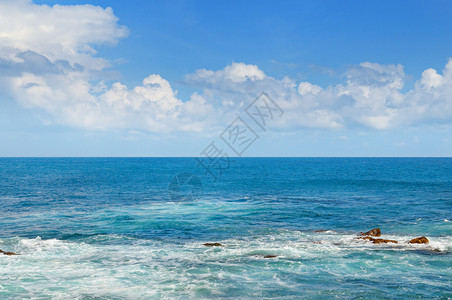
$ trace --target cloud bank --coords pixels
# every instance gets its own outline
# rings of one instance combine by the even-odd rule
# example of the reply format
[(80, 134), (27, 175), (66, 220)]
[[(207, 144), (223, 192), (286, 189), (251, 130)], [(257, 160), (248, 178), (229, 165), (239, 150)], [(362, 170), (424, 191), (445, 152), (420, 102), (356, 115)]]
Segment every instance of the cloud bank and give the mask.
[(231, 121), (234, 115), (264, 90), (285, 112), (284, 118), (273, 124), (275, 129), (289, 131), (304, 128), (334, 129), (352, 127), (370, 128), (383, 130), (392, 128), (429, 123), (452, 123), (452, 59), (448, 62), (442, 71), (427, 69), (420, 76), (411, 90), (402, 92), (407, 77), (402, 66), (364, 62), (347, 70), (341, 84), (321, 87), (311, 82), (297, 82), (287, 77), (280, 79), (266, 75), (258, 66), (244, 63), (233, 63), (220, 70), (201, 69), (186, 76), (186, 83), (199, 88), (200, 92), (192, 94), (189, 99), (179, 99), (176, 92), (168, 81), (156, 73), (144, 78), (141, 85), (129, 87), (119, 82), (107, 85), (104, 81), (105, 70), (112, 65), (107, 60), (96, 56), (95, 47), (101, 45), (114, 45), (128, 34), (128, 29), (120, 25), (112, 10), (89, 5), (58, 5), (52, 6), (38, 5), (26, 0), (8, 0), (0, 2), (0, 85), (3, 91), (26, 108), (42, 112), (55, 123), (89, 130), (132, 129), (158, 133), (175, 131), (190, 132), (206, 132)]

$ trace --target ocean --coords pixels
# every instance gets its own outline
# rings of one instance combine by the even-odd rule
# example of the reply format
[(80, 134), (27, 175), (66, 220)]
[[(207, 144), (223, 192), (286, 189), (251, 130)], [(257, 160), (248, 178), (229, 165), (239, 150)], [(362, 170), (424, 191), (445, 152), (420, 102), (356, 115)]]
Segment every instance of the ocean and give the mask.
[[(0, 250), (14, 252), (20, 255), (0, 255), (0, 299), (192, 299), (204, 298), (245, 299), (257, 298), (300, 299), (356, 298), (361, 299), (403, 299), (407, 298), (452, 299), (452, 158), (231, 158), (228, 166), (215, 177), (195, 158), (0, 158)], [(395, 240), (399, 243), (377, 244), (356, 237), (361, 233), (377, 227), (381, 229), (381, 238)], [(409, 239), (424, 236), (431, 241), (427, 244), (408, 244)], [(205, 246), (204, 243), (219, 243), (219, 246)]]

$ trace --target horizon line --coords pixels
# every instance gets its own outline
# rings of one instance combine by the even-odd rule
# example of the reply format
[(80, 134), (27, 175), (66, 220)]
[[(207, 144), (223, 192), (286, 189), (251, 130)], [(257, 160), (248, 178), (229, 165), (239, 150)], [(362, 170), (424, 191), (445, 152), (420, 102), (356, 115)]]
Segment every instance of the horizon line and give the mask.
[[(239, 158), (237, 159), (246, 158), (452, 158), (452, 156), (246, 156), (240, 157), (236, 156), (232, 156), (228, 158)], [(209, 158), (202, 156), (0, 156), (0, 159), (9, 158)]]

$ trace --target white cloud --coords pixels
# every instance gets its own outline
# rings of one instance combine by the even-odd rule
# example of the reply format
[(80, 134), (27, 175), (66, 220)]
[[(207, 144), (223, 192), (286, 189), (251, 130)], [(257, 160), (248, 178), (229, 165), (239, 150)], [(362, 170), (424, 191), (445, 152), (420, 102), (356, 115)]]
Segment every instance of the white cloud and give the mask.
[(409, 117), (414, 122), (426, 122), (449, 123), (452, 121), (452, 59), (449, 59), (441, 75), (435, 69), (429, 69), (423, 72), (420, 81), (417, 82), (414, 89), (410, 91), (406, 94), (406, 99), (410, 102), (409, 106), (405, 108), (404, 114)]
[(312, 84), (308, 82), (301, 82), (298, 87), (298, 93), (303, 96), (304, 96), (310, 93), (314, 95), (316, 95), (323, 90), (322, 89), (322, 88), (316, 85)]
[(420, 82), (423, 87), (427, 89), (439, 87), (442, 83), (442, 76), (438, 74), (436, 70), (431, 68), (429, 68), (422, 73), (422, 77)]
[[(43, 111), (56, 123), (82, 128), (103, 130), (113, 128), (135, 129), (158, 132), (174, 130), (199, 131), (206, 126), (207, 118), (203, 114), (210, 113), (211, 107), (198, 95), (193, 95), (191, 101), (183, 102), (178, 99), (169, 82), (158, 75), (151, 75), (144, 79), (142, 84), (131, 89), (118, 82), (108, 88), (99, 76), (110, 63), (106, 60), (95, 56), (96, 52), (94, 45), (113, 44), (127, 35), (127, 29), (117, 24), (118, 19), (110, 8), (105, 9), (91, 5), (55, 6), (38, 5), (26, 0), (12, 1), (8, 0), (0, 3), (0, 84), (24, 107)], [(232, 80), (249, 77), (254, 78), (260, 74), (251, 68), (250, 72), (239, 67), (231, 69), (228, 73)]]
[(258, 66), (241, 63), (233, 63), (227, 66), (222, 70), (215, 71), (203, 69), (197, 70), (195, 74), (188, 75), (186, 79), (196, 81), (201, 81), (205, 83), (214, 83), (220, 81), (229, 81), (233, 83), (240, 83), (245, 82), (248, 80), (252, 81), (261, 80), (266, 77), (263, 71), (258, 68)]
[(21, 52), (31, 51), (39, 54), (54, 62), (61, 60), (65, 60), (71, 64), (80, 64), (86, 67), (100, 70), (109, 64), (104, 59), (92, 57), (96, 52), (92, 45), (107, 44), (114, 44), (121, 38), (127, 36), (127, 29), (117, 24), (118, 20), (111, 8), (104, 8), (88, 5), (77, 5), (73, 6), (61, 5), (50, 6), (33, 4), (31, 0), (5, 0), (0, 3), (0, 34), (1, 56), (19, 63), (22, 59), (16, 55)]
[[(142, 84), (131, 89), (120, 83), (115, 83), (101, 94), (95, 95), (92, 90), (92, 86), (82, 77), (73, 76), (69, 81), (67, 77), (58, 74), (44, 77), (26, 73), (10, 80), (10, 86), (15, 97), (24, 107), (41, 109), (51, 115), (57, 123), (89, 129), (105, 130), (111, 128), (136, 129), (154, 132), (167, 132), (175, 129), (183, 131), (200, 131), (206, 127), (204, 117), (213, 110), (199, 95), (193, 95), (191, 101), (183, 102), (176, 98), (175, 94), (168, 81), (157, 75), (152, 75), (144, 79)], [(201, 120), (195, 120), (201, 114)]]
[(357, 126), (379, 129), (386, 129), (401, 126), (414, 125), (426, 122), (452, 122), (452, 70), (452, 60), (450, 60), (441, 75), (432, 69), (426, 70), (413, 89), (405, 93), (402, 92), (406, 76), (402, 65), (383, 65), (375, 63), (365, 62), (359, 65), (350, 67), (345, 74), (346, 82), (323, 88), (312, 83), (304, 81), (298, 84), (289, 78), (277, 79), (264, 74), (258, 78), (231, 83), (230, 79), (225, 75), (229, 67), (218, 71), (207, 70), (203, 69), (187, 76), (188, 82), (203, 87), (203, 95), (209, 103), (215, 103), (216, 99), (228, 99), (228, 104), (234, 103), (236, 108), (243, 107), (262, 91), (266, 91), (280, 106), (285, 112), (284, 119), (275, 123), (275, 127), (285, 130), (292, 130), (300, 127), (311, 128), (339, 128)]
[(279, 79), (266, 75), (258, 66), (244, 63), (233, 63), (219, 70), (202, 69), (186, 76), (186, 82), (202, 89), (185, 101), (180, 100), (168, 81), (156, 74), (146, 77), (141, 84), (135, 87), (129, 87), (119, 82), (107, 86), (101, 76), (110, 63), (106, 60), (96, 56), (95, 45), (108, 44), (113, 45), (127, 34), (127, 29), (119, 24), (112, 10), (89, 5), (69, 6), (56, 6), (37, 5), (25, 0), (14, 1), (7, 0), (0, 3), (0, 85), (24, 107), (45, 112), (50, 119), (57, 123), (81, 128), (103, 130), (115, 128), (156, 132), (185, 131), (204, 132), (216, 130), (216, 126), (225, 126), (234, 116), (263, 91), (267, 92), (285, 112), (284, 117), (271, 124), (277, 130), (291, 131), (300, 128), (321, 128), (332, 129), (354, 126), (384, 129), (427, 122), (451, 123), (452, 119), (452, 59), (448, 62), (444, 70), (440, 73), (433, 69), (426, 69), (410, 91), (402, 92), (406, 75), (401, 65), (384, 65), (366, 62), (348, 68), (344, 83), (323, 87), (307, 81), (297, 83), (288, 77)]

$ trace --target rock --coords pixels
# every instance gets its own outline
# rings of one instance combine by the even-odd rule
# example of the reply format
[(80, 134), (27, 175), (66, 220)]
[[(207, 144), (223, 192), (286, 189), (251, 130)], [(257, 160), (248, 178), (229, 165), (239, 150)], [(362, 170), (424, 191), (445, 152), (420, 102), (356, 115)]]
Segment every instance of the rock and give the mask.
[(0, 249), (0, 253), (6, 255), (20, 255), (12, 252), (6, 252)]
[(427, 238), (423, 236), (421, 237), (415, 238), (409, 241), (410, 244), (425, 244), (429, 243), (429, 242), (428, 238)]
[(387, 243), (398, 243), (398, 242), (394, 240), (382, 239), (372, 239), (372, 241), (374, 244)]
[(428, 251), (435, 253), (441, 253), (443, 252), (439, 249), (434, 248), (432, 249), (428, 249)]
[(361, 236), (370, 236), (379, 237), (381, 236), (381, 232), (380, 228), (375, 228), (367, 232), (363, 233), (361, 233)]
[(208, 247), (223, 246), (222, 244), (218, 243), (204, 243), (203, 245)]
[(359, 237), (355, 239), (361, 239), (370, 241), (375, 244), (386, 243), (398, 243), (398, 242), (394, 240), (382, 239), (377, 239), (368, 236), (364, 237)]
[(321, 229), (313, 231), (316, 233), (326, 232), (329, 231), (324, 229)]
[(276, 255), (265, 255), (264, 258), (275, 258), (278, 256)]

